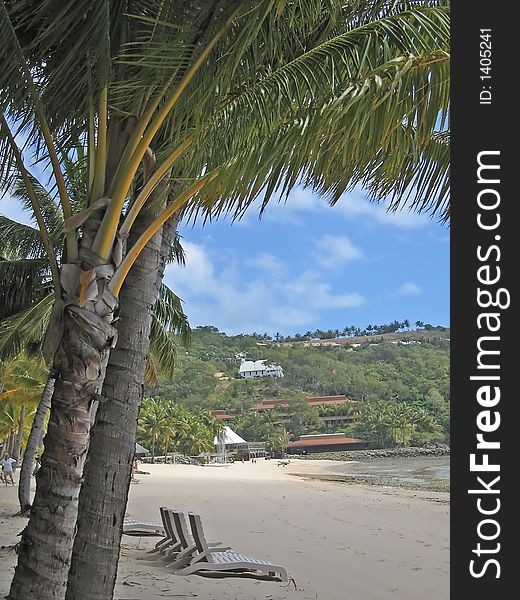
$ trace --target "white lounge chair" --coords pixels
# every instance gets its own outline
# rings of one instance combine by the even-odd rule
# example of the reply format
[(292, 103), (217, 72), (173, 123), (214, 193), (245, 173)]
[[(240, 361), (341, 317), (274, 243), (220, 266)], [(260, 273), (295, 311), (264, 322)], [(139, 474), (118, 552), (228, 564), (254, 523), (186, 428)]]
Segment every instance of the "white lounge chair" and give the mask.
[(277, 573), (281, 581), (288, 581), (287, 573), (285, 568), (240, 554), (227, 547), (218, 547), (210, 546), (206, 541), (203, 530), (200, 516), (193, 513), (188, 514), (192, 536), (197, 550), (192, 552), (191, 559), (188, 565), (180, 568), (174, 568), (174, 573), (178, 575), (188, 575), (193, 573), (202, 572), (209, 574), (213, 572), (236, 574), (241, 572), (259, 575), (264, 574), (275, 577)]
[[(178, 546), (166, 549), (165, 553), (164, 560), (168, 561), (168, 567), (175, 569), (184, 567), (188, 565), (198, 550), (197, 545), (191, 538), (188, 529), (184, 513), (167, 509), (165, 512), (165, 517), (168, 529), (172, 531), (172, 537), (178, 540)], [(222, 542), (207, 543), (209, 548), (223, 550), (228, 550), (231, 548), (223, 546)]]
[(138, 536), (161, 536), (165, 537), (166, 535), (163, 525), (156, 523), (134, 520), (125, 520), (123, 523), (123, 534)]
[(167, 552), (178, 551), (182, 548), (180, 542), (171, 526), (170, 520), (168, 517), (168, 513), (169, 509), (166, 507), (160, 507), (160, 512), (162, 524), (165, 533), (164, 537), (155, 544), (154, 548), (147, 552), (150, 554), (164, 554)]

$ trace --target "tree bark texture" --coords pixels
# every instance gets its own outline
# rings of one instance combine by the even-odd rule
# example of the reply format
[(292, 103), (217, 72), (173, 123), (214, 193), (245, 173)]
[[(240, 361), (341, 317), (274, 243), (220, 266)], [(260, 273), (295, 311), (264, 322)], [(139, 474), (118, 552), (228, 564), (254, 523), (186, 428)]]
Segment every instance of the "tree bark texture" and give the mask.
[(27, 513), (30, 508), (30, 491), (31, 477), (34, 469), (35, 461), (35, 454), (42, 444), (47, 414), (50, 408), (54, 385), (54, 376), (49, 376), (43, 391), (38, 407), (36, 411), (27, 443), (20, 471), (18, 489), (18, 496), (22, 515)]
[[(100, 403), (97, 410), (96, 421), (91, 433), (91, 440), (80, 497), (77, 529), (67, 587), (66, 600), (108, 600), (112, 599), (116, 578), (123, 524), (130, 484), (132, 463), (134, 458), (138, 416), (143, 394), (143, 383), (149, 344), (152, 311), (164, 273), (165, 256), (175, 233), (177, 223), (165, 225), (166, 237), (161, 248), (162, 232), (157, 233), (133, 266), (121, 290), (118, 326), (119, 333), (117, 345), (110, 354)], [(132, 230), (129, 246), (162, 210), (160, 202), (152, 202), (149, 210), (140, 212)]]
[(36, 477), (37, 487), (28, 524), (24, 530), (18, 548), (18, 561), (8, 598), (10, 600), (60, 600), (64, 598), (77, 516), (77, 506), (89, 436), (91, 403), (100, 391), (102, 369), (117, 333), (111, 323), (115, 302), (106, 285), (113, 271), (113, 265), (103, 264), (86, 248), (81, 248), (78, 264), (66, 264), (61, 267), (62, 300), (55, 303), (51, 320), (55, 325), (49, 342), (53, 357), (53, 371), (57, 374), (51, 405), (50, 417), (41, 466)]

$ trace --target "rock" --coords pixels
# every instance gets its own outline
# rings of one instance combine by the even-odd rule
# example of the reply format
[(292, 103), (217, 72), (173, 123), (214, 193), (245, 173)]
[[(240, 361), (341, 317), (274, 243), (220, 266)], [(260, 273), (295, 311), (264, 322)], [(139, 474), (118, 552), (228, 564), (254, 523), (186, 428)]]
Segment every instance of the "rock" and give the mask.
[(383, 458), (397, 458), (401, 457), (406, 458), (410, 457), (431, 456), (450, 456), (450, 448), (447, 444), (437, 443), (432, 444), (427, 447), (403, 447), (386, 449), (360, 450), (338, 452), (320, 453), (312, 453), (304, 455), (291, 455), (291, 458), (300, 459), (323, 460), (345, 460), (364, 461), (377, 460)]

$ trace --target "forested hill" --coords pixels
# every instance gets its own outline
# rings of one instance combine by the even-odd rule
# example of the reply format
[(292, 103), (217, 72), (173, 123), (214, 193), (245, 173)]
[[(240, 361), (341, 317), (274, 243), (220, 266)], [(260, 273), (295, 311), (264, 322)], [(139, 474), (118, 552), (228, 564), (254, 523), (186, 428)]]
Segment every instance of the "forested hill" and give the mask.
[[(314, 337), (306, 341), (276, 342), (258, 334), (229, 336), (213, 327), (207, 326), (194, 329), (192, 346), (187, 352), (179, 345), (177, 370), (172, 381), (163, 380), (155, 390), (149, 390), (149, 394), (166, 397), (183, 404), (211, 409), (224, 409), (238, 413), (246, 410), (263, 398), (290, 398), (304, 393), (314, 395), (329, 395), (344, 394), (353, 400), (374, 401), (379, 400), (419, 405), (436, 417), (446, 431), (449, 426), (449, 329), (430, 327), (424, 330), (357, 337), (322, 340), (320, 346)], [(268, 378), (252, 380), (237, 379), (241, 357), (253, 360), (265, 359), (281, 365), (285, 376), (281, 378)]]

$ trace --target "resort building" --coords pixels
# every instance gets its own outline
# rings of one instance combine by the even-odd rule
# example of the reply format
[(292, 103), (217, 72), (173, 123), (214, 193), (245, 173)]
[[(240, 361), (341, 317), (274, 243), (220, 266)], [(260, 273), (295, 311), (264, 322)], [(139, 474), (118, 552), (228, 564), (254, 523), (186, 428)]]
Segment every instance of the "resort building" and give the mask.
[(288, 454), (304, 454), (318, 452), (335, 452), (342, 451), (363, 449), (367, 446), (368, 442), (355, 438), (347, 438), (343, 432), (336, 434), (302, 435), (299, 440), (293, 441), (288, 444), (286, 450)]
[(245, 379), (267, 377), (282, 377), (284, 376), (282, 367), (280, 365), (268, 364), (266, 360), (251, 361), (243, 359), (239, 369), (239, 376)]
[[(359, 420), (360, 416), (360, 412), (358, 407), (359, 401), (349, 399), (344, 395), (336, 395), (332, 396), (312, 396), (307, 398), (308, 405), (312, 407), (317, 406), (324, 412), (321, 416), (325, 426), (329, 430), (333, 430), (339, 427), (346, 426)], [(281, 399), (264, 399), (258, 404), (250, 408), (249, 411), (264, 413), (276, 409), (278, 410), (281, 423), (289, 421), (291, 416), (288, 411), (289, 405)], [(212, 410), (211, 414), (227, 423), (231, 422), (235, 419), (234, 415), (228, 413), (224, 410)], [(347, 405), (351, 408), (347, 410), (345, 405)]]
[[(354, 400), (350, 400), (344, 395), (336, 395), (334, 396), (312, 396), (307, 398), (307, 402), (310, 407), (318, 407), (324, 412), (321, 416), (327, 429), (334, 429), (341, 426), (346, 426), (359, 420), (360, 416), (357, 406), (359, 402)], [(290, 420), (290, 414), (285, 410), (290, 405), (282, 400), (268, 399), (264, 399), (262, 402), (254, 406), (250, 410), (256, 412), (264, 412), (272, 410), (276, 408), (280, 413), (281, 421)], [(351, 406), (350, 410), (345, 410), (345, 405)]]
[(214, 446), (224, 445), (227, 451), (231, 450), (247, 449), (247, 442), (240, 436), (235, 432), (228, 426), (225, 426), (220, 436), (214, 436)]
[(231, 453), (239, 458), (243, 458), (247, 460), (251, 457), (263, 457), (266, 452), (266, 442), (248, 442), (240, 436), (228, 426), (225, 426), (220, 436), (215, 436), (214, 441), (215, 452), (224, 456)]
[(228, 423), (234, 420), (236, 416), (227, 413), (225, 410), (214, 410), (210, 411), (213, 416), (220, 419), (226, 423)]

